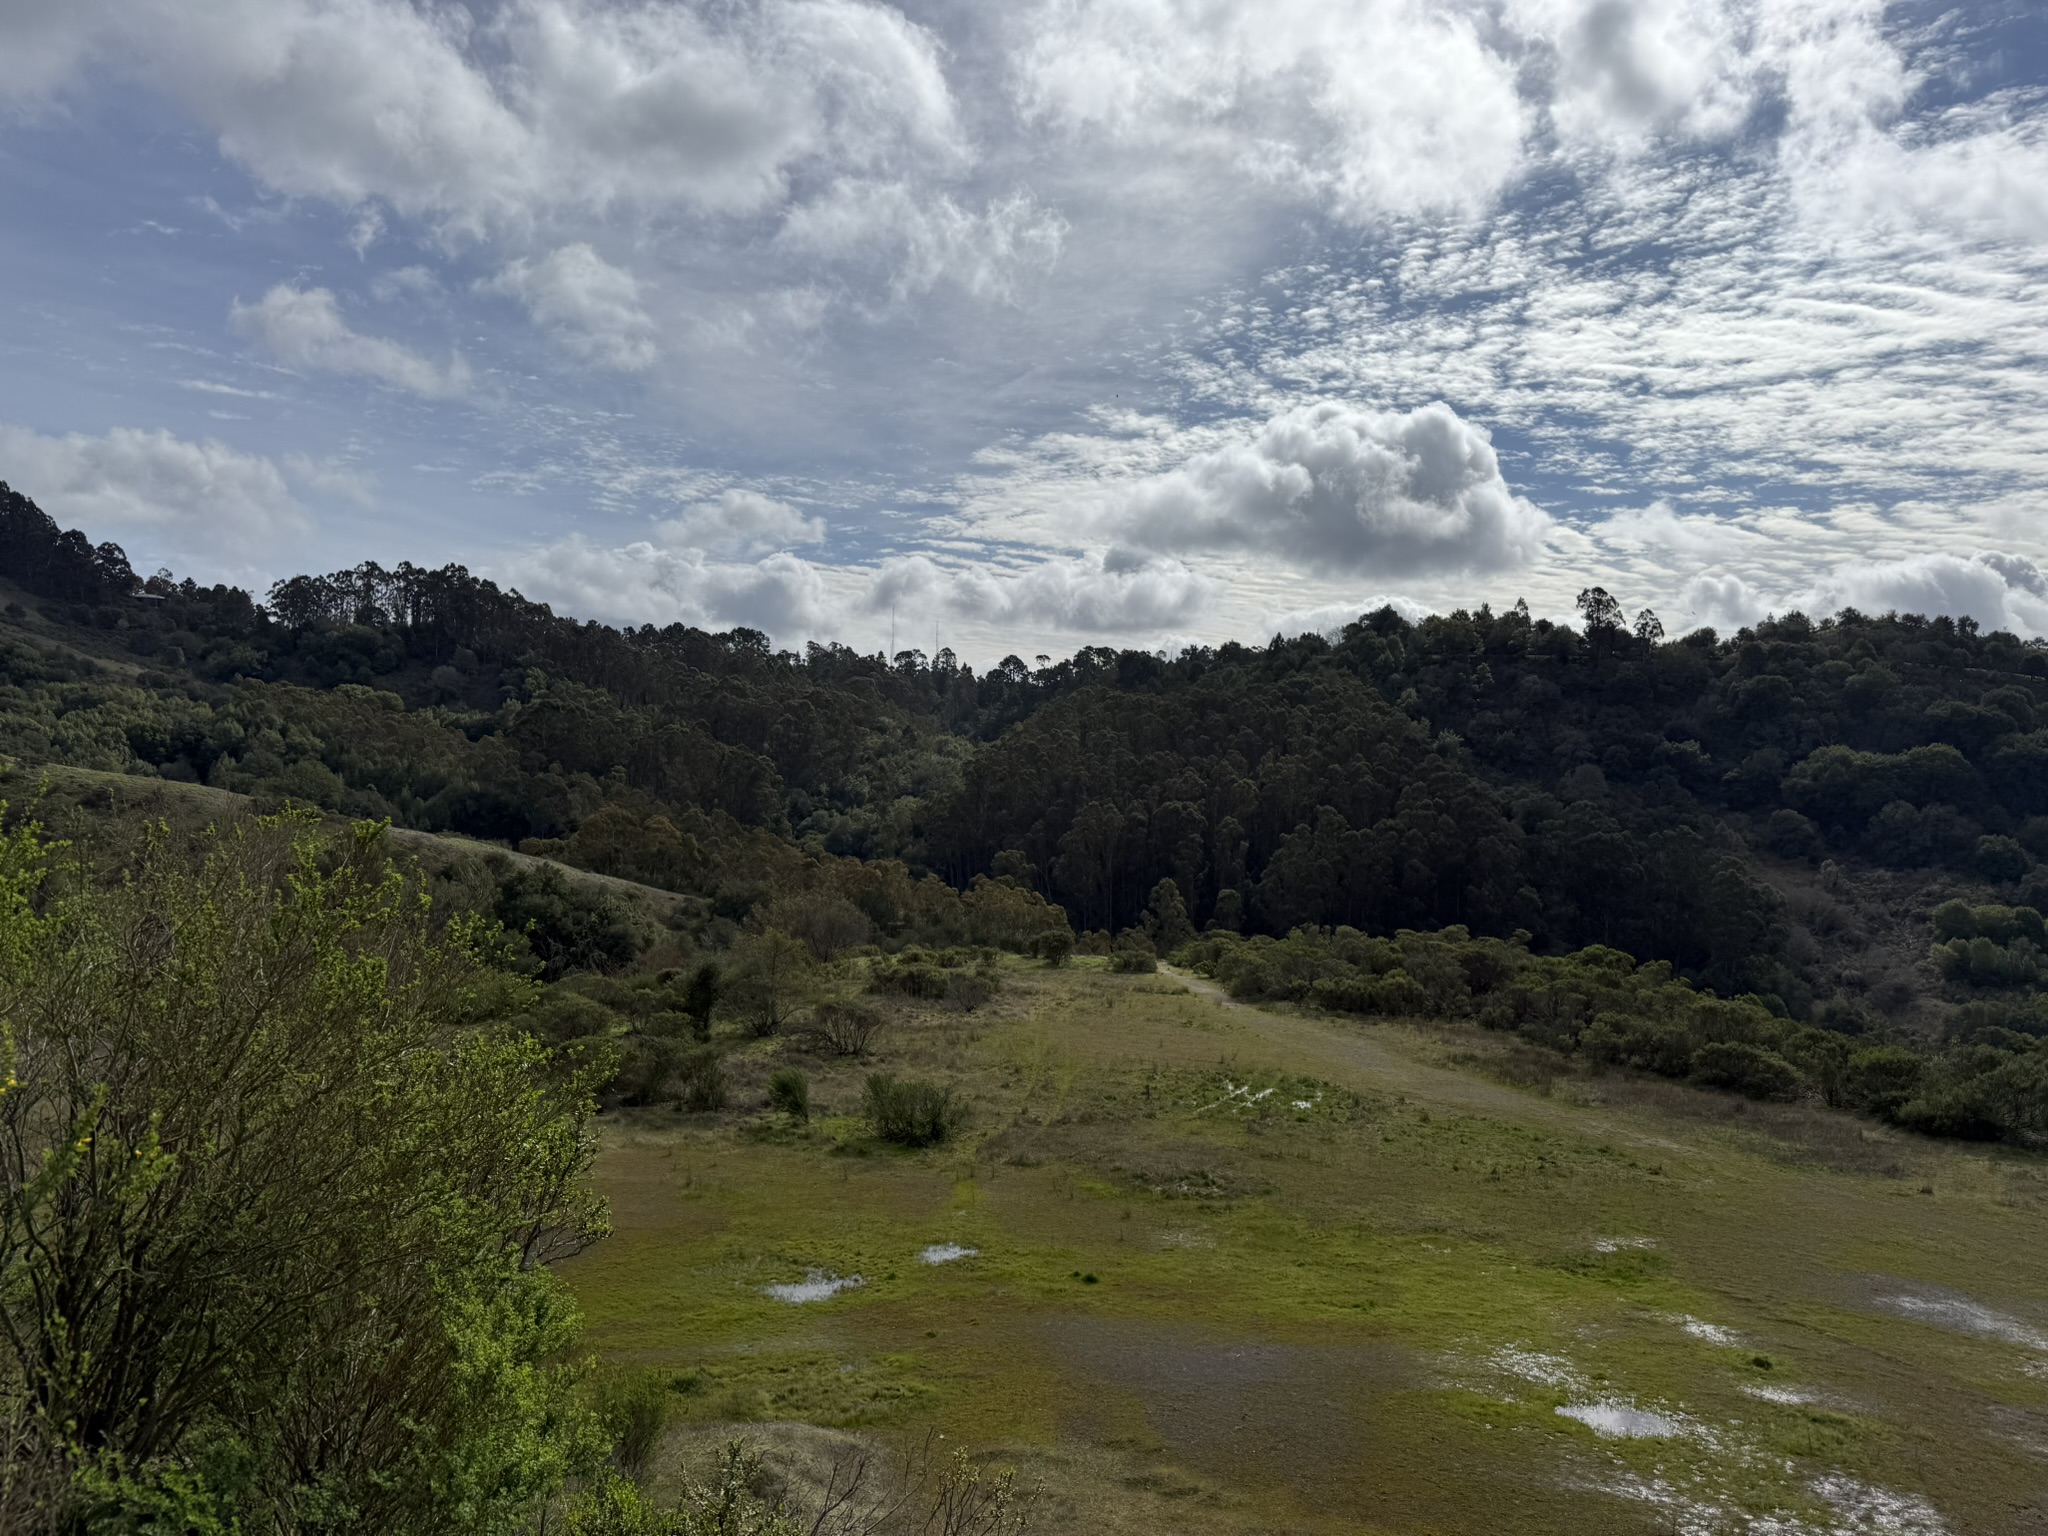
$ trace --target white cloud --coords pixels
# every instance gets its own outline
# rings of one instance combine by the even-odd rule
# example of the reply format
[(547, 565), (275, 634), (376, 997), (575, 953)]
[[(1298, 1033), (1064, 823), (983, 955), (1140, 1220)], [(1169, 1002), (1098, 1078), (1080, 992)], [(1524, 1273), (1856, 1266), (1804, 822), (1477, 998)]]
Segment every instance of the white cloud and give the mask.
[(1077, 558), (1050, 558), (1018, 568), (1000, 569), (985, 565), (943, 566), (920, 554), (884, 562), (862, 602), (869, 613), (897, 610), (921, 615), (944, 613), (981, 624), (1103, 633), (1155, 633), (1181, 628), (1200, 616), (1217, 595), (1216, 583), (1175, 560), (1115, 550)]
[(1505, 570), (1525, 565), (1540, 550), (1551, 524), (1546, 515), (1508, 488), (1487, 434), (1439, 402), (1404, 413), (1374, 412), (1327, 400), (1277, 414), (1252, 439), (1197, 456), (1183, 468), (1145, 480), (1125, 493), (1115, 521), (1131, 542), (1153, 550), (1235, 549), (1279, 556), (1312, 571), (1400, 576)]
[(793, 210), (776, 238), (778, 246), (790, 252), (837, 262), (868, 263), (881, 269), (898, 300), (950, 281), (978, 298), (1012, 299), (1021, 277), (1051, 268), (1058, 258), (1069, 227), (1061, 216), (1040, 206), (1027, 191), (991, 200), (980, 213), (960, 205), (949, 196), (923, 196), (905, 182), (873, 183), (844, 178), (819, 197)]
[(1480, 19), (1457, 5), (1378, 0), (1337, 7), (1320, 0), (1264, 0), (1258, 4), (1217, 4), (1210, 0), (1050, 0), (1030, 14), (1029, 35), (1017, 62), (1017, 95), (1025, 115), (1081, 137), (1209, 160), (1255, 181), (1305, 190), (1342, 218), (1361, 222), (1387, 214), (1478, 211), (1520, 171), (1529, 114), (1516, 88), (1514, 61), (1482, 37)]
[(1549, 106), (1554, 127), (1567, 144), (1589, 144), (1608, 149), (1641, 150), (1654, 135), (1721, 137), (1739, 128), (1755, 103), (1761, 67), (1745, 8), (1709, 0), (1516, 0), (1506, 12), (1510, 26), (1550, 49), (1555, 59)]
[(523, 301), (534, 321), (554, 333), (576, 356), (589, 363), (623, 371), (640, 371), (651, 367), (657, 358), (656, 325), (641, 303), (640, 284), (631, 273), (608, 263), (587, 243), (578, 242), (562, 247), (536, 263), (521, 259), (509, 264), (487, 287)]
[(152, 549), (201, 557), (213, 568), (310, 533), (312, 520), (291, 494), (284, 475), (270, 459), (235, 450), (217, 441), (190, 442), (164, 431), (117, 427), (101, 435), (44, 436), (18, 425), (0, 424), (0, 476), (63, 524), (82, 526), (93, 539), (141, 537)]
[(780, 552), (757, 562), (717, 562), (698, 551), (677, 551), (641, 541), (621, 548), (603, 548), (574, 535), (567, 540), (502, 561), (492, 574), (530, 596), (575, 616), (629, 624), (679, 622), (718, 630), (737, 625), (760, 629), (786, 645), (821, 632), (827, 621), (830, 594), (818, 568), (794, 555)]
[(254, 304), (234, 303), (230, 318), (237, 332), (262, 344), (276, 359), (290, 368), (362, 375), (431, 399), (459, 396), (468, 390), (470, 375), (466, 362), (457, 354), (443, 367), (396, 342), (355, 332), (343, 320), (332, 291), (323, 288), (301, 289), (279, 283)]
[(132, 0), (75, 8), (12, 7), (0, 21), (0, 40), (34, 46), (36, 88), (44, 92), (95, 49), (117, 57), (215, 131), (224, 150), (276, 190), (355, 208), (373, 199), (455, 230), (478, 232), (563, 209), (681, 209), (744, 214), (780, 203), (799, 167), (824, 158), (854, 168), (960, 161), (965, 152), (935, 38), (890, 7), (851, 0), (763, 0), (715, 6), (598, 3), (594, 0), (511, 0), (475, 9), (380, 0), (221, 0), (197, 7), (168, 0)]
[(757, 555), (823, 541), (827, 533), (823, 519), (805, 517), (798, 509), (761, 493), (740, 488), (729, 488), (714, 498), (694, 503), (676, 517), (656, 525), (664, 544), (722, 554)]
[(1767, 543), (1766, 537), (1734, 520), (1703, 514), (1683, 515), (1661, 500), (1646, 507), (1619, 510), (1592, 525), (1589, 532), (1602, 543), (1686, 561), (1713, 563), (1723, 561)]
[(1688, 583), (1679, 600), (1688, 613), (1687, 628), (1704, 624), (1728, 631), (1754, 623), (1770, 613), (1802, 612), (1821, 618), (1851, 607), (1871, 616), (1894, 612), (1972, 618), (1987, 630), (2006, 630), (2026, 636), (2048, 635), (2048, 580), (2034, 561), (2002, 552), (1981, 551), (1969, 557), (1937, 553), (1891, 560), (1842, 562), (1804, 586), (1769, 594), (1743, 578), (1726, 572), (1706, 573)]

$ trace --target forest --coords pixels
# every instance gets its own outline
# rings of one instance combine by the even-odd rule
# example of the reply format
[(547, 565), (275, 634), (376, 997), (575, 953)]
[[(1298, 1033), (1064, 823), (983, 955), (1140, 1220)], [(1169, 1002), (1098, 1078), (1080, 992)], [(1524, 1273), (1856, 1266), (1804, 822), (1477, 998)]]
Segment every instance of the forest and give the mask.
[[(1156, 653), (1098, 648), (975, 671), (950, 653), (778, 650), (759, 632), (581, 623), (451, 565), (297, 575), (262, 594), (149, 574), (0, 485), (0, 762), (21, 784), (60, 768), (243, 796), (256, 820), (207, 832), (138, 825), (58, 787), (14, 796), (0, 862), (0, 1006), (10, 1067), (0, 1102), (0, 1314), (6, 1321), (1, 1525), (58, 1530), (727, 1530), (647, 1507), (604, 1467), (632, 1421), (558, 1363), (571, 1326), (548, 1267), (604, 1230), (584, 1192), (592, 1116), (618, 1103), (717, 1108), (727, 1095), (713, 1018), (760, 1038), (801, 1028), (858, 1043), (881, 993), (971, 1012), (1000, 984), (1001, 953), (1058, 966), (1079, 952), (1140, 973), (1167, 959), (1238, 996), (1357, 1018), (1461, 1019), (1597, 1069), (1683, 1080), (1760, 1101), (1820, 1103), (1931, 1137), (2048, 1144), (2048, 646), (1944, 616), (1788, 613), (1732, 635), (1677, 635), (1589, 586), (1573, 626), (1486, 604), (1414, 623), (1385, 608), (1326, 635)], [(870, 1087), (877, 1134), (943, 1139), (949, 1107), (887, 1078)], [(340, 1285), (350, 1264), (419, 1276), (417, 1295)], [(667, 894), (657, 912), (575, 872)], [(404, 854), (403, 832), (440, 838), (435, 859)]]

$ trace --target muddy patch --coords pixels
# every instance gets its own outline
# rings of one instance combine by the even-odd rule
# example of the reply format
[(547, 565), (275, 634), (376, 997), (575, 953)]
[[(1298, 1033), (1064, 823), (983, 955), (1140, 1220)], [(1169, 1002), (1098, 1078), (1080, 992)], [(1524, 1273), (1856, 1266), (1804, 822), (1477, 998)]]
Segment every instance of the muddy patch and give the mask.
[(1407, 1351), (1381, 1344), (1314, 1345), (1286, 1342), (1213, 1340), (1171, 1325), (1119, 1319), (1063, 1317), (1042, 1322), (1043, 1338), (1069, 1372), (1134, 1395), (1151, 1430), (1191, 1467), (1235, 1477), (1254, 1465), (1274, 1481), (1294, 1483), (1355, 1464), (1360, 1453), (1362, 1407), (1368, 1399), (1417, 1385), (1421, 1375)]

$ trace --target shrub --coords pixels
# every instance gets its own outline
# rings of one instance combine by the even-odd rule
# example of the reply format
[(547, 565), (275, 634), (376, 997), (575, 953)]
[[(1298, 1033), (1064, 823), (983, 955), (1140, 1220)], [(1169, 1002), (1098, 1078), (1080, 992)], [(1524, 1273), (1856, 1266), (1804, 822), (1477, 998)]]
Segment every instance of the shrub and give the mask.
[(1736, 1041), (1720, 1041), (1701, 1046), (1691, 1057), (1691, 1075), (1694, 1080), (1709, 1086), (1734, 1090), (1754, 1100), (1789, 1100), (1797, 1097), (1804, 1079), (1792, 1064), (1776, 1053), (1754, 1045)]
[(666, 1380), (650, 1371), (636, 1371), (609, 1377), (601, 1382), (595, 1399), (598, 1416), (612, 1444), (611, 1459), (616, 1466), (630, 1477), (639, 1477), (658, 1448), (670, 1418), (673, 1404)]
[(807, 891), (777, 897), (756, 913), (761, 928), (782, 931), (802, 941), (819, 963), (829, 961), (845, 950), (870, 943), (874, 937), (874, 927), (867, 915), (845, 897), (821, 891)]
[(887, 1022), (886, 1017), (876, 1010), (856, 1003), (829, 1002), (819, 1005), (813, 1012), (810, 1032), (818, 1041), (835, 1054), (854, 1057), (866, 1055)]
[(683, 1049), (676, 1041), (662, 1037), (640, 1036), (629, 1040), (614, 1085), (623, 1102), (630, 1105), (646, 1105), (655, 1103), (665, 1097), (669, 1085), (676, 1077), (683, 1061)]
[(774, 1073), (769, 1082), (769, 1099), (772, 1107), (800, 1122), (807, 1122), (810, 1115), (810, 1097), (808, 1080), (800, 1070), (786, 1066)]
[(729, 1088), (721, 1052), (714, 1048), (702, 1046), (677, 1056), (673, 1077), (680, 1107), (693, 1112), (713, 1112), (727, 1107)]
[(998, 984), (994, 973), (978, 969), (947, 974), (943, 999), (948, 1006), (964, 1012), (972, 1011), (989, 1001), (996, 993)]
[(909, 1147), (931, 1146), (947, 1140), (964, 1121), (964, 1107), (956, 1101), (950, 1091), (924, 1080), (899, 1080), (887, 1074), (870, 1074), (865, 1085), (865, 1114), (878, 1139)]
[(1032, 942), (1031, 953), (1044, 960), (1049, 966), (1060, 967), (1067, 964), (1076, 946), (1076, 938), (1070, 927), (1043, 932)]
[(1852, 1053), (1844, 1069), (1842, 1094), (1845, 1103), (1891, 1119), (1916, 1092), (1926, 1072), (1927, 1064), (1922, 1057), (1901, 1046), (1877, 1046)]
[(712, 1016), (723, 989), (723, 977), (716, 962), (706, 960), (695, 968), (684, 991), (683, 1010), (690, 1021), (692, 1031), (701, 1042), (710, 1038)]
[(1110, 968), (1113, 972), (1131, 974), (1149, 974), (1157, 971), (1157, 955), (1151, 940), (1141, 932), (1133, 930), (1120, 936), (1110, 957)]

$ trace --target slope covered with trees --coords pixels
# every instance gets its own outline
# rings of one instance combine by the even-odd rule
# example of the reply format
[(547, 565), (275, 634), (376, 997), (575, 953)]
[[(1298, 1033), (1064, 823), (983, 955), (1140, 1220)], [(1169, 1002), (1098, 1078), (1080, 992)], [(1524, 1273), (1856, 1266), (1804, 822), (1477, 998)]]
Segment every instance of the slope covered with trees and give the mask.
[(1590, 588), (1575, 627), (1485, 607), (1411, 623), (1389, 609), (1363, 616), (1339, 634), (1157, 654), (1093, 648), (1032, 668), (1013, 656), (979, 675), (949, 655), (863, 656), (837, 645), (778, 652), (757, 632), (580, 624), (457, 568), (375, 567), (290, 579), (263, 596), (131, 572), (120, 550), (61, 530), (23, 497), (0, 493), (0, 541), (15, 594), (0, 617), (0, 750), (19, 758), (184, 781), (499, 843), (703, 898), (712, 921), (759, 928), (776, 902), (845, 903), (880, 942), (956, 942), (971, 930), (959, 897), (978, 881), (1055, 902), (1076, 931), (1113, 934), (1147, 922), (1166, 881), (1188, 928), (1280, 936), (1301, 927), (1382, 933), (1457, 925), (1550, 955), (1605, 945), (1794, 1019), (1837, 1029), (1938, 1033), (1965, 1005), (2027, 1022), (2033, 961), (2023, 934), (1989, 957), (1929, 961), (1930, 944), (1994, 945), (1982, 935), (1934, 934), (1931, 911), (1944, 900), (2040, 910), (2048, 891), (2048, 649), (1946, 617), (1790, 614), (1726, 638), (1704, 630), (1676, 639)]

